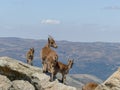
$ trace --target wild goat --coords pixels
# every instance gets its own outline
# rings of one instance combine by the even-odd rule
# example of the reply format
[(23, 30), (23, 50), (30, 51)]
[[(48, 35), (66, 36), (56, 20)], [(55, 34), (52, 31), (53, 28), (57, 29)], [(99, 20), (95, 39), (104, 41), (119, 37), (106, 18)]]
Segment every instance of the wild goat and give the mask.
[(99, 85), (96, 83), (90, 82), (88, 83), (82, 87), (82, 90), (95, 90), (95, 88)]
[(54, 62), (58, 61), (58, 57), (57, 53), (53, 50), (52, 51), (51, 47), (56, 48), (57, 48), (57, 46), (54, 39), (50, 36), (48, 38), (48, 42), (42, 49), (40, 53), (40, 54), (42, 61), (42, 65), (44, 66), (42, 66), (44, 74), (46, 72), (48, 72), (48, 64), (45, 62), (48, 62), (50, 58), (53, 62), (56, 61)]
[(26, 55), (27, 63), (31, 65), (33, 65), (32, 60), (33, 62), (34, 54), (34, 48), (30, 48)]
[(53, 81), (53, 79), (56, 75), (57, 73), (61, 73), (62, 75), (62, 83), (64, 83), (65, 85), (66, 75), (70, 72), (68, 71), (72, 68), (74, 61), (75, 60), (68, 60), (68, 64), (67, 65), (62, 63), (58, 61), (57, 63), (56, 61), (54, 65), (54, 62), (52, 62), (50, 67), (49, 71), (51, 74), (50, 81)]

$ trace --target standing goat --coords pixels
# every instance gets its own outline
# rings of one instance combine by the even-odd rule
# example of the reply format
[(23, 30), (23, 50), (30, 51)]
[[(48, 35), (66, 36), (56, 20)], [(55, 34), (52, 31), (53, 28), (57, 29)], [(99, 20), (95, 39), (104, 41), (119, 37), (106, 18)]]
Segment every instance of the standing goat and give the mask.
[(30, 48), (26, 55), (27, 63), (31, 65), (33, 65), (32, 60), (33, 62), (34, 54), (34, 48)]
[(51, 81), (53, 81), (53, 79), (56, 75), (57, 73), (61, 73), (62, 75), (62, 83), (64, 83), (65, 85), (66, 75), (70, 72), (68, 71), (72, 68), (74, 61), (75, 60), (68, 60), (68, 64), (67, 65), (62, 63), (58, 61), (58, 62), (55, 63), (57, 64), (52, 63), (50, 67), (49, 71), (51, 74), (50, 82)]
[(56, 48), (57, 48), (57, 46), (54, 39), (50, 36), (48, 38), (48, 42), (42, 49), (40, 53), (40, 54), (42, 61), (42, 65), (44, 66), (42, 66), (44, 74), (46, 72), (48, 72), (48, 64), (47, 63), (50, 59), (54, 62), (58, 61), (58, 57), (57, 53), (53, 50), (52, 51), (51, 47)]

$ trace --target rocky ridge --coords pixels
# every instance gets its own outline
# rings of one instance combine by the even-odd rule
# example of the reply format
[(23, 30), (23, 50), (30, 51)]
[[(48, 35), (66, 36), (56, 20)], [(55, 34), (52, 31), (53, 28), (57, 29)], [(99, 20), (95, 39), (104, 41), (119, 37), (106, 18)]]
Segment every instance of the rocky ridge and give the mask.
[(76, 90), (76, 88), (74, 87), (65, 85), (61, 83), (56, 79), (55, 81), (51, 82), (49, 82), (50, 77), (48, 75), (44, 74), (40, 68), (34, 67), (17, 60), (7, 57), (0, 57), (0, 90)]
[(120, 68), (112, 74), (107, 80), (98, 86), (95, 90), (120, 90)]

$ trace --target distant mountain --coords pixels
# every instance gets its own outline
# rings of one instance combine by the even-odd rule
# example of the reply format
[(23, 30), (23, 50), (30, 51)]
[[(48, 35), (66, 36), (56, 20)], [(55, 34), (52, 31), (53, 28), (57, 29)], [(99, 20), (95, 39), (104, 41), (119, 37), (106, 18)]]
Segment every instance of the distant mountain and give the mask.
[[(71, 71), (69, 72), (72, 74), (89, 74), (94, 75), (104, 80), (105, 79), (113, 73), (120, 65), (120, 43), (114, 43), (96, 42), (91, 43), (87, 42), (77, 42), (61, 41), (57, 41), (58, 48), (54, 50), (56, 50), (59, 56), (59, 61), (64, 62), (62, 63), (67, 63), (67, 59), (69, 58), (73, 58), (75, 61), (74, 65)], [(26, 39), (11, 37), (13, 38), (8, 37), (6, 38), (0, 38), (0, 56), (7, 56), (20, 60), (24, 62), (26, 62), (26, 60), (25, 55), (29, 48), (33, 47), (35, 48), (35, 52), (34, 65), (40, 67), (41, 67), (40, 52), (40, 51), (44, 46), (47, 42), (47, 38), (46, 40), (42, 40)]]

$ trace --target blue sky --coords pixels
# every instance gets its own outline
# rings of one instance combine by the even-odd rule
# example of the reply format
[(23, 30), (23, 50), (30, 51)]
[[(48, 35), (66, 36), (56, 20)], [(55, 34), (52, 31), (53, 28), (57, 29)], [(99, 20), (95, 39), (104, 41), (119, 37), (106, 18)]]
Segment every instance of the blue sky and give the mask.
[(89, 42), (95, 42), (99, 41), (106, 42), (120, 42), (120, 0), (58, 0), (9, 0), (0, 0), (0, 37), (19, 37), (23, 38), (40, 39), (47, 39), (48, 35), (52, 35), (56, 40), (66, 40), (70, 41)]

